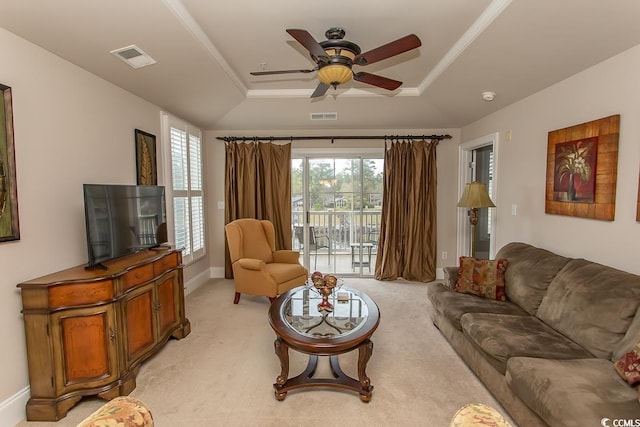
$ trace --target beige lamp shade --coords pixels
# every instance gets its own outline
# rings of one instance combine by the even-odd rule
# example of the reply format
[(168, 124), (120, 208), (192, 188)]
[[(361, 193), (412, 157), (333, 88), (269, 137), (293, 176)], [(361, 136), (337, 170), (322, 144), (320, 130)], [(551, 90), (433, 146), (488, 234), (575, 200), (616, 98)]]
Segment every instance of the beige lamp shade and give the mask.
[(456, 207), (476, 208), (495, 207), (488, 194), (486, 184), (476, 181), (470, 183), (466, 183), (463, 193)]
[(353, 74), (350, 68), (343, 65), (337, 64), (331, 64), (323, 67), (318, 70), (318, 77), (321, 82), (327, 85), (336, 85), (344, 83), (350, 80)]

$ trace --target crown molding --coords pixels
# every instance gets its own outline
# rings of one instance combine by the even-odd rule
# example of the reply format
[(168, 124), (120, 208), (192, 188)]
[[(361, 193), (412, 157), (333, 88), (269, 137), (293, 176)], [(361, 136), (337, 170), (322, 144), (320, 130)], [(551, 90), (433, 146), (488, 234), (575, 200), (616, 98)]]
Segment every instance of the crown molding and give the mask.
[(421, 94), (450, 66), (488, 27), (507, 7), (513, 0), (493, 0), (478, 18), (467, 30), (462, 36), (442, 58), (418, 86), (419, 93)]
[(218, 63), (240, 91), (245, 94), (247, 93), (247, 88), (242, 81), (206, 34), (197, 23), (180, 0), (161, 0), (183, 25), (214, 59)]

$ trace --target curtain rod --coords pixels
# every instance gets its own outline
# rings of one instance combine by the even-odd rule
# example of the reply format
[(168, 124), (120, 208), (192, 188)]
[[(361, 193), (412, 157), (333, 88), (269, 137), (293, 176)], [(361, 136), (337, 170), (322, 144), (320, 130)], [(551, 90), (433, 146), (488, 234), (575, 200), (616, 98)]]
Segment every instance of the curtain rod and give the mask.
[(437, 140), (452, 139), (451, 135), (445, 134), (447, 135), (381, 135), (365, 136), (367, 135), (353, 136), (348, 135), (342, 136), (283, 136), (255, 137), (238, 136), (216, 137), (216, 139), (227, 142), (246, 141), (262, 141), (266, 140), (271, 141), (279, 140), (280, 141), (287, 140), (291, 141), (296, 140), (331, 140), (331, 143), (338, 139), (347, 140), (376, 139), (392, 140), (395, 139), (416, 139), (420, 138), (425, 139), (433, 139)]

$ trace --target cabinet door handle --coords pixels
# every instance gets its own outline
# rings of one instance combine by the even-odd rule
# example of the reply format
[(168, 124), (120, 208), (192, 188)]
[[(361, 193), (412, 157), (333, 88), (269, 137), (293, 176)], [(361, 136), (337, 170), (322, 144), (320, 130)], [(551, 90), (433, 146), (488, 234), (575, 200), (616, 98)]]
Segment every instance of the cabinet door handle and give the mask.
[(142, 276), (140, 272), (138, 272), (135, 274), (135, 278), (138, 279)]
[(115, 340), (115, 334), (113, 330), (113, 328), (109, 328), (109, 337), (112, 342), (116, 341)]

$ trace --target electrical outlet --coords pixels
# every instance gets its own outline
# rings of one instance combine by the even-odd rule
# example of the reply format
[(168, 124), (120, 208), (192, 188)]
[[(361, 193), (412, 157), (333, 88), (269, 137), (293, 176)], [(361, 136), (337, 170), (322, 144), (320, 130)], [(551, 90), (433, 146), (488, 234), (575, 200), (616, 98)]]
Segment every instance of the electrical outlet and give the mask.
[(443, 251), (441, 256), (442, 260), (446, 260), (448, 256), (448, 253), (445, 251)]

